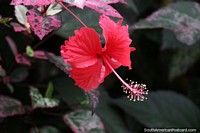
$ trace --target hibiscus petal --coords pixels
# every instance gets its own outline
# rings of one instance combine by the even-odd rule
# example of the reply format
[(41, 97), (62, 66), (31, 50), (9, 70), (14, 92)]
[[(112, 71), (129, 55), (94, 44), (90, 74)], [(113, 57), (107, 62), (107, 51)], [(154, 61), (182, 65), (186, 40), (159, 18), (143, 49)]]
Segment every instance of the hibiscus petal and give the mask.
[(105, 39), (106, 43), (105, 47), (104, 49), (106, 54), (120, 63), (121, 63), (121, 65), (129, 67), (130, 70), (131, 68), (131, 66), (130, 53), (132, 51), (136, 49), (128, 46), (131, 44), (132, 40), (129, 37), (128, 28), (127, 24), (126, 26), (121, 26), (122, 20), (120, 20), (117, 24), (108, 17), (104, 15), (103, 14), (100, 18), (100, 23), (99, 21), (100, 26), (103, 30), (103, 35)]
[(105, 69), (102, 63), (102, 60), (101, 59), (97, 59), (99, 60), (94, 64), (90, 66), (83, 68), (77, 68), (73, 66), (72, 67), (71, 71), (70, 69), (71, 75), (70, 75), (75, 81), (77, 86), (78, 86), (86, 91), (90, 91), (92, 89), (96, 89), (99, 85), (99, 84), (103, 82), (104, 79)]
[(69, 41), (65, 41), (65, 45), (63, 46), (61, 46), (61, 54), (65, 61), (66, 62), (73, 66), (78, 68), (82, 68), (87, 67), (93, 65), (97, 62), (97, 54), (101, 53), (102, 49), (100, 41), (100, 38), (98, 34), (94, 29), (84, 27), (79, 30), (76, 30), (75, 32), (75, 36), (69, 38)]

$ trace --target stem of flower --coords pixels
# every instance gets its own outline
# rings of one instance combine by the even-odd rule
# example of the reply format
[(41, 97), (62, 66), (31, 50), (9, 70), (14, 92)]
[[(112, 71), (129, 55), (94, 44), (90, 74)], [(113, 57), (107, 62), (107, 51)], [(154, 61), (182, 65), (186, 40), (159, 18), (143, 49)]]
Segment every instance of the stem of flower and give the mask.
[(58, 3), (66, 10), (73, 16), (78, 20), (76, 21), (78, 21), (85, 27), (87, 27), (85, 23), (81, 20), (70, 10), (61, 2)]

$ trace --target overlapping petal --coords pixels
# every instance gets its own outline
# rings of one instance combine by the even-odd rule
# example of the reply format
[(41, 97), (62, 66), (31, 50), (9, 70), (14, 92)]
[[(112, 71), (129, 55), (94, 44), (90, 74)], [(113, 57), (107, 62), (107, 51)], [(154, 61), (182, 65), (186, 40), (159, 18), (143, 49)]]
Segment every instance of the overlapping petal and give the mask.
[(77, 68), (72, 66), (71, 75), (70, 75), (75, 81), (77, 86), (80, 86), (78, 87), (85, 89), (83, 90), (88, 91), (92, 89), (96, 89), (99, 85), (101, 83), (104, 81), (105, 69), (105, 68), (102, 63), (103, 63), (101, 59), (98, 59), (96, 63), (92, 65), (85, 68)]
[(94, 29), (84, 27), (79, 30), (76, 30), (75, 32), (75, 36), (72, 37), (68, 40), (70, 41), (65, 41), (65, 45), (63, 46), (61, 46), (61, 54), (65, 61), (65, 62), (69, 63), (75, 67), (80, 68), (82, 68), (90, 66), (96, 63), (97, 61), (97, 54), (102, 52), (102, 47), (101, 47), (99, 35), (97, 33)]
[(130, 45), (132, 41), (129, 37), (128, 28), (128, 26), (121, 26), (122, 20), (120, 20), (117, 24), (108, 17), (104, 15), (103, 14), (100, 18), (100, 23), (99, 21), (100, 26), (103, 30), (103, 35), (105, 39), (106, 43), (105, 48), (105, 53), (120, 63), (121, 63), (121, 65), (129, 67), (130, 70), (131, 68), (131, 63), (130, 56), (130, 52), (134, 50), (135, 48), (128, 46)]

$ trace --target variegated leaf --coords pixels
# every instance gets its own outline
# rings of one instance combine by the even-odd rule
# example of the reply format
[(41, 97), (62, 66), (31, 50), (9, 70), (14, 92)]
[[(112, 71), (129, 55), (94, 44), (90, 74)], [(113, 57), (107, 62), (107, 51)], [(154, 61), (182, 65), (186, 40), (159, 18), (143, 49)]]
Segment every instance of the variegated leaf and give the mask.
[(98, 0), (88, 0), (85, 2), (85, 6), (87, 6), (87, 7), (92, 9), (98, 12), (98, 13), (105, 14), (105, 15), (119, 18), (123, 18), (122, 17), (117, 11), (118, 10), (116, 10), (111, 6), (106, 3), (102, 2), (101, 2)]
[(17, 100), (6, 96), (0, 96), (0, 118), (9, 116), (13, 116), (19, 114), (23, 114), (25, 112), (23, 107), (20, 101)]
[(91, 115), (91, 111), (87, 110), (78, 110), (74, 111), (65, 115), (64, 118), (65, 123), (70, 126), (70, 127), (73, 131), (75, 133), (106, 133), (104, 129), (104, 126), (100, 118), (95, 114), (92, 116)]
[(40, 93), (38, 89), (33, 87), (30, 87), (30, 93), (32, 105), (33, 109), (40, 108), (52, 108), (58, 106), (59, 102), (59, 100), (52, 98), (44, 98)]
[(29, 10), (27, 14), (28, 21), (31, 27), (31, 28), (37, 36), (41, 39), (43, 39), (43, 37), (54, 30), (59, 28), (61, 25), (61, 19), (60, 15), (56, 14), (56, 15), (49, 16), (45, 16), (43, 17), (39, 10), (37, 8), (33, 8)]
[(40, 6), (43, 5), (47, 5), (51, 4), (55, 2), (55, 0), (12, 0), (10, 4), (13, 5), (22, 5), (20, 4), (27, 5), (31, 5), (35, 6), (36, 5)]

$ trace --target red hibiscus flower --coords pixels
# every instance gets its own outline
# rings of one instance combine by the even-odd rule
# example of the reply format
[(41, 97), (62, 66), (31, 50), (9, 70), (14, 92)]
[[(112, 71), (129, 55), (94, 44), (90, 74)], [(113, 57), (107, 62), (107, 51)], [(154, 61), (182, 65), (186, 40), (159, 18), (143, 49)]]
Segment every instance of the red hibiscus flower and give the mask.
[(65, 45), (61, 46), (61, 55), (64, 59), (65, 62), (71, 65), (70, 73), (71, 78), (73, 78), (78, 86), (86, 91), (89, 91), (96, 88), (103, 82), (105, 77), (109, 75), (112, 71), (116, 75), (123, 84), (124, 92), (128, 93), (130, 99), (137, 100), (143, 100), (144, 98), (142, 95), (147, 93), (145, 85), (141, 84), (133, 84), (133, 82), (128, 84), (122, 80), (120, 76), (116, 73), (115, 69), (121, 66), (126, 66), (131, 70), (131, 64), (130, 55), (131, 51), (133, 51), (136, 49), (133, 47), (129, 47), (132, 41), (129, 37), (128, 26), (122, 26), (122, 20), (116, 23), (103, 14), (100, 18), (99, 26), (103, 29), (103, 34), (106, 43), (103, 48), (100, 42), (100, 38), (98, 34), (94, 29), (85, 27), (75, 31), (75, 36), (69, 37), (69, 41), (65, 40)]

